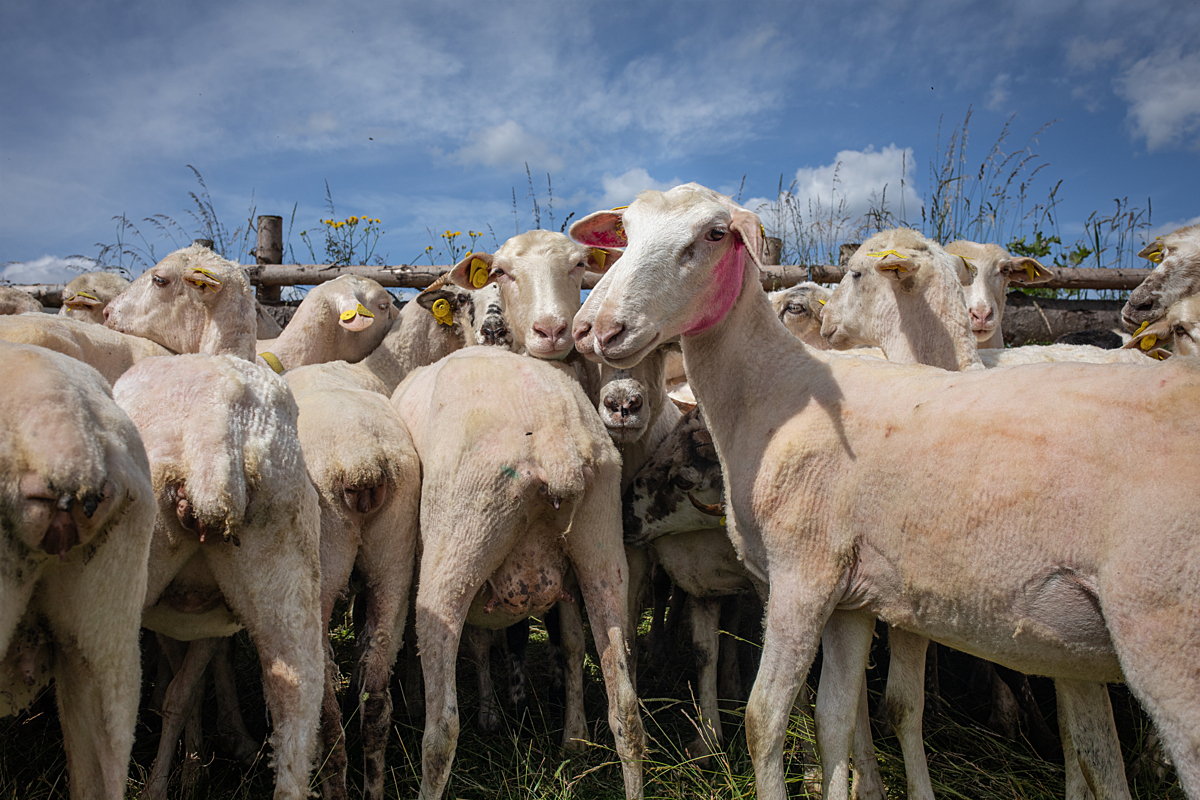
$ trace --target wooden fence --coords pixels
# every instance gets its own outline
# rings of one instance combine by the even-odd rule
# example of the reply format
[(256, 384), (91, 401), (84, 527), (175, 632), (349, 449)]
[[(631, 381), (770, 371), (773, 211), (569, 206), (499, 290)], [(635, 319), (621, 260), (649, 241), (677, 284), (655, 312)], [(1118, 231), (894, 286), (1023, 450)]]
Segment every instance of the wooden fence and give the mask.
[[(245, 266), (251, 281), (257, 288), (260, 301), (268, 304), (280, 302), (280, 289), (284, 286), (320, 284), (342, 275), (351, 274), (371, 278), (388, 288), (425, 288), (453, 265), (338, 266), (309, 264), (282, 264), (282, 216), (263, 215), (258, 217), (256, 264)], [(1043, 285), (1047, 288), (1078, 289), (1131, 290), (1140, 284), (1152, 270), (1146, 269), (1062, 268), (1048, 267), (1055, 277)], [(765, 269), (761, 277), (763, 286), (769, 290), (785, 288), (806, 280), (835, 285), (844, 275), (844, 267), (833, 265), (778, 265), (779, 239), (768, 243), (768, 261), (775, 261)], [(30, 292), (46, 306), (61, 306), (62, 285), (27, 285), (15, 287)], [(599, 275), (586, 273), (583, 288), (591, 289), (599, 279)], [(854, 245), (842, 245), (843, 256), (853, 251)]]

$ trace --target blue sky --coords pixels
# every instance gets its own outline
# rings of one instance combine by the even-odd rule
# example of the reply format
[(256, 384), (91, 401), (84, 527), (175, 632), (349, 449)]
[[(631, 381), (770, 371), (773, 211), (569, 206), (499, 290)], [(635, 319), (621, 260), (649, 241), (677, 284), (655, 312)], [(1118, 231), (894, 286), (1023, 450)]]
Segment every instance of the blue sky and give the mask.
[[(996, 2), (610, 2), (274, 3), (77, 2), (6, 0), (0, 12), (0, 237), (0, 276), (18, 283), (71, 277), (62, 259), (116, 241), (113, 216), (124, 213), (148, 233), (144, 218), (160, 213), (188, 223), (189, 192), (200, 189), (188, 164), (201, 171), (219, 216), (231, 230), (244, 222), (253, 200), (257, 213), (296, 214), (291, 240), (298, 260), (309, 260), (298, 231), (320, 227), (327, 181), (339, 214), (379, 217), (386, 232), (376, 251), (394, 265), (420, 259), (432, 232), (492, 229), (499, 241), (533, 224), (525, 170), (528, 163), (548, 227), (546, 174), (553, 180), (555, 220), (629, 202), (637, 191), (694, 180), (756, 204), (775, 200), (779, 183), (795, 184), (800, 208), (816, 197), (828, 204), (835, 164), (847, 213), (856, 217), (885, 186), (894, 211), (919, 222), (940, 131), (943, 145), (971, 108), (967, 165), (974, 170), (1011, 117), (1006, 152), (1029, 145), (1043, 166), (1027, 192), (1038, 203), (1058, 181), (1057, 230), (1066, 242), (1078, 237), (1090, 212), (1111, 212), (1116, 197), (1153, 210), (1155, 230), (1197, 220), (1200, 154), (1200, 3), (1027, 0)], [(150, 237), (161, 258), (171, 242)]]

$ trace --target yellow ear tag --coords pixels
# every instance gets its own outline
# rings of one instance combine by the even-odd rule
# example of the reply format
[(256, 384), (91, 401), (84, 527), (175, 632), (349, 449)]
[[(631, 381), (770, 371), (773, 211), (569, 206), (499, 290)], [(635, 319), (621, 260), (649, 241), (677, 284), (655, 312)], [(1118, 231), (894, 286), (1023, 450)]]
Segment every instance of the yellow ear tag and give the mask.
[(907, 256), (895, 250), (887, 250), (868, 254), (866, 255), (869, 257), (874, 257), (883, 258), (892, 255), (902, 259), (907, 259)]
[(1144, 321), (1140, 326), (1134, 333), (1134, 336), (1136, 336), (1146, 329), (1150, 325), (1149, 321)]
[(721, 527), (725, 527), (727, 523), (727, 517), (724, 515), (719, 518), (719, 524)]
[(471, 261), (470, 268), (470, 283), (477, 289), (482, 288), (487, 282), (490, 272), (490, 268), (484, 260), (476, 258)]
[(276, 355), (270, 352), (264, 351), (258, 355), (262, 357), (276, 374), (281, 374), (284, 372), (284, 368), (281, 362)]
[(99, 298), (92, 294), (87, 292), (77, 292), (75, 297), (81, 297), (90, 299), (98, 302)]
[(1158, 350), (1147, 354), (1157, 360), (1165, 360), (1167, 356), (1165, 354), (1163, 350)]
[(626, 206), (622, 206), (616, 207), (610, 210), (614, 211), (618, 211), (626, 209), (630, 206), (627, 205)]
[(450, 305), (446, 299), (442, 298), (434, 302), (433, 306), (430, 310), (435, 319), (439, 324), (448, 326), (453, 324), (453, 316), (451, 310)]
[(1144, 337), (1139, 343), (1139, 347), (1144, 351), (1148, 351), (1152, 349), (1157, 342), (1157, 336), (1152, 334), (1151, 334)]
[(822, 306), (826, 305), (827, 302), (828, 301), (819, 299), (818, 301)]
[(974, 278), (977, 273), (977, 268), (970, 263), (972, 260), (967, 257), (961, 255), (957, 257), (959, 257), (963, 262), (969, 274)]
[(1148, 260), (1153, 263), (1157, 264), (1161, 263), (1163, 258), (1161, 249), (1151, 253), (1147, 255)]
[(1036, 280), (1038, 273), (1036, 268), (1032, 265), (1026, 265), (1024, 268), (1028, 276), (1030, 281)]
[(357, 315), (359, 315), (370, 318), (374, 318), (374, 314), (367, 309), (359, 302), (356, 309), (352, 310), (348, 310), (341, 313), (340, 319), (344, 321), (351, 319)]
[(607, 256), (607, 252), (601, 249), (596, 248), (591, 250), (592, 257), (596, 264), (598, 269), (602, 271), (605, 267)]
[[(193, 271), (204, 275), (217, 285), (221, 285), (223, 282), (216, 278), (211, 271), (204, 268), (194, 267)], [(201, 289), (210, 288), (215, 292), (217, 289), (211, 285), (201, 280), (187, 279), (188, 282)]]

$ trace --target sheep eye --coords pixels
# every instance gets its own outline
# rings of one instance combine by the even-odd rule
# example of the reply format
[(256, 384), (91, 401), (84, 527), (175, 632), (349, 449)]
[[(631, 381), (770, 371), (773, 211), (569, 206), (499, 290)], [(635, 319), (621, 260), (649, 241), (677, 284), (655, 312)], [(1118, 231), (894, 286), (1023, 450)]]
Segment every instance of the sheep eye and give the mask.
[(673, 479), (673, 483), (679, 488), (685, 490), (691, 490), (696, 484), (681, 475), (678, 475)]
[(726, 230), (719, 228), (712, 228), (706, 233), (705, 237), (708, 241), (717, 242), (722, 240), (726, 234)]
[(152, 281), (155, 286), (162, 287), (166, 286), (168, 284), (168, 280), (158, 275), (152, 275)]
[(792, 304), (788, 304), (786, 308), (787, 313), (798, 315), (803, 314), (804, 310), (803, 306), (799, 305)]
[(851, 277), (857, 280), (862, 277), (862, 271), (851, 271), (850, 273)]

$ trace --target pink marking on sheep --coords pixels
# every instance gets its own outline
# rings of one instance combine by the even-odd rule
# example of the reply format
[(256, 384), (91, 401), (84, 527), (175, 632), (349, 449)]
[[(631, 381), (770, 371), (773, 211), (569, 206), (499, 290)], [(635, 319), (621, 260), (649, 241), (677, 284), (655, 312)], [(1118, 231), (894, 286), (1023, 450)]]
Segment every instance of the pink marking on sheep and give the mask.
[(722, 320), (733, 306), (739, 295), (743, 279), (746, 251), (745, 245), (740, 238), (735, 238), (733, 247), (723, 256), (714, 269), (714, 277), (712, 285), (713, 298), (707, 309), (683, 331), (684, 335), (694, 335), (704, 332)]

